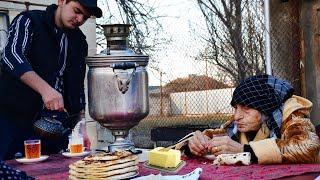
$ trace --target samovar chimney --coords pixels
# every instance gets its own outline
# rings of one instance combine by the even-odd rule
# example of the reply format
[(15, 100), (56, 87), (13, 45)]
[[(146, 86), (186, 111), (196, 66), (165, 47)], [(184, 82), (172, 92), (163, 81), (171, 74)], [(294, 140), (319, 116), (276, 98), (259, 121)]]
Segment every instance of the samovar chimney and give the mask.
[(112, 50), (126, 50), (128, 47), (128, 38), (130, 31), (130, 26), (132, 25), (126, 24), (116, 24), (112, 25), (104, 25), (102, 26), (104, 30), (104, 34), (106, 38), (107, 42), (107, 49)]

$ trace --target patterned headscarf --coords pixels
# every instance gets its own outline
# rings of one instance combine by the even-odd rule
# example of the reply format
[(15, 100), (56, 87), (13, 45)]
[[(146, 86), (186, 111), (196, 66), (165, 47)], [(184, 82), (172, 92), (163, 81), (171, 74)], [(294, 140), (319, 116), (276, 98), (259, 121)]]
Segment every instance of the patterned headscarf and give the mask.
[[(248, 78), (241, 82), (239, 86), (235, 89), (231, 103), (232, 106), (238, 105), (244, 105), (257, 110), (264, 115), (268, 117), (266, 124), (270, 131), (270, 137), (280, 137), (280, 131), (282, 120), (282, 115), (283, 105), (285, 101), (293, 95), (293, 88), (289, 82), (274, 77), (270, 75), (256, 75)], [(234, 139), (237, 134), (237, 126), (233, 123), (229, 130), (229, 136)]]

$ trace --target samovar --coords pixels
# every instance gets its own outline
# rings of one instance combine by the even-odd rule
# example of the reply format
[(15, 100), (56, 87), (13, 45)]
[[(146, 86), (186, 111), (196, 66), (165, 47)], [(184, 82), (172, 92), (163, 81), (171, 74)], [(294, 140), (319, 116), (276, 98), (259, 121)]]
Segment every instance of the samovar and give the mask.
[(149, 57), (141, 54), (137, 54), (132, 50), (128, 48), (128, 38), (131, 24), (111, 24), (109, 25), (103, 25), (105, 36), (107, 40), (107, 49), (96, 55), (86, 58), (86, 62), (89, 67), (89, 70), (87, 75), (88, 83), (88, 92), (89, 112), (90, 116), (104, 127), (110, 129), (115, 138), (115, 142), (108, 146), (109, 151), (113, 151), (119, 149), (129, 149), (134, 147), (134, 144), (126, 138), (131, 128), (136, 125), (144, 118), (148, 115), (149, 111), (148, 86), (148, 74), (146, 70)]

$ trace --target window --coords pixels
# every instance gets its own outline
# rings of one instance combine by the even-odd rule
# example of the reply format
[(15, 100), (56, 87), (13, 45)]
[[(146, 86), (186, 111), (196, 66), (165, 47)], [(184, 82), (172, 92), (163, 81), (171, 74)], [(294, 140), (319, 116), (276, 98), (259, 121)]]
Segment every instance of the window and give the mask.
[(6, 12), (0, 11), (0, 54), (2, 54), (2, 51), (6, 43), (7, 39), (8, 31), (9, 21), (8, 14)]

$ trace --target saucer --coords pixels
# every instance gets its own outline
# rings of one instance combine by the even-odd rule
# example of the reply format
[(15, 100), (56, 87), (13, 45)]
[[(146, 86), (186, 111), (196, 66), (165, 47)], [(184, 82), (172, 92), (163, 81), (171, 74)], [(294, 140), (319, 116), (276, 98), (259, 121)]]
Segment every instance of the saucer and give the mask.
[(49, 156), (47, 155), (42, 155), (38, 158), (29, 159), (25, 158), (21, 158), (15, 159), (17, 161), (21, 163), (26, 163), (24, 164), (39, 162), (46, 160)]
[(80, 157), (85, 156), (91, 153), (89, 152), (91, 151), (84, 151), (81, 153), (77, 153), (63, 152), (62, 155), (66, 157)]

